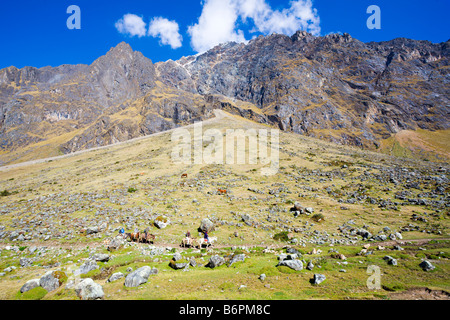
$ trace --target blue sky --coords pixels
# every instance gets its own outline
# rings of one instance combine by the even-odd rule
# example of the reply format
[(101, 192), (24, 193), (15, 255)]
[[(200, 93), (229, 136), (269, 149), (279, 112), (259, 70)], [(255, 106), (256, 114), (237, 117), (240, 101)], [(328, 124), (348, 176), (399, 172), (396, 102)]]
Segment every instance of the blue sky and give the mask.
[[(431, 41), (436, 43), (447, 41), (450, 37), (449, 18), (450, 0), (390, 0), (219, 0), (168, 0), (164, 1), (142, 0), (115, 1), (97, 0), (58, 0), (18, 1), (0, 1), (0, 28), (1, 32), (0, 69), (13, 65), (17, 67), (32, 66), (38, 67), (80, 63), (89, 64), (121, 41), (126, 41), (136, 50), (140, 51), (154, 62), (176, 59), (203, 51), (220, 42), (229, 40), (240, 41), (248, 40), (261, 34), (282, 33), (290, 35), (297, 29), (305, 29), (317, 35), (339, 32), (347, 32), (363, 42), (389, 40), (399, 37)], [(381, 30), (369, 30), (365, 24), (370, 15), (365, 12), (370, 5), (377, 5), (381, 10)], [(70, 15), (65, 12), (70, 5), (77, 5), (81, 10), (81, 30), (68, 30), (66, 23)]]

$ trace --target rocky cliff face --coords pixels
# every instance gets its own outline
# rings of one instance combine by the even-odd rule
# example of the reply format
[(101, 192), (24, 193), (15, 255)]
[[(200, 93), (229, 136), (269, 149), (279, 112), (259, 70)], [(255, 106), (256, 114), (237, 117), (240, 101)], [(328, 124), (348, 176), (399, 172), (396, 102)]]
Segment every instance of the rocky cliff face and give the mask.
[(449, 75), (448, 71), (449, 43), (435, 44), (425, 41), (417, 41), (402, 39), (379, 43), (363, 43), (346, 34), (342, 35), (335, 34), (317, 38), (305, 32), (298, 32), (291, 37), (276, 35), (254, 39), (246, 45), (233, 43), (218, 46), (201, 56), (162, 63), (156, 65), (159, 75), (166, 84), (175, 86), (181, 89), (202, 94), (217, 94), (252, 103), (258, 107), (266, 117), (264, 121), (278, 125), (281, 129), (328, 139), (341, 143), (350, 144), (372, 148), (378, 146), (380, 140), (402, 130), (420, 128), (430, 130), (449, 129)]
[(90, 65), (65, 65), (55, 68), (11, 67), (0, 70), (0, 146), (4, 152), (0, 159), (0, 164), (20, 160), (24, 152), (35, 152), (37, 157), (44, 157), (43, 146), (51, 146), (54, 152), (68, 152), (108, 144), (167, 129), (210, 117), (212, 108), (220, 108), (259, 122), (275, 125), (280, 129), (375, 150), (383, 140), (402, 130), (449, 130), (449, 42), (439, 44), (403, 39), (377, 43), (363, 43), (346, 34), (315, 37), (301, 30), (291, 37), (276, 34), (266, 37), (260, 36), (246, 44), (228, 43), (220, 45), (203, 54), (155, 64), (125, 43), (121, 43)]

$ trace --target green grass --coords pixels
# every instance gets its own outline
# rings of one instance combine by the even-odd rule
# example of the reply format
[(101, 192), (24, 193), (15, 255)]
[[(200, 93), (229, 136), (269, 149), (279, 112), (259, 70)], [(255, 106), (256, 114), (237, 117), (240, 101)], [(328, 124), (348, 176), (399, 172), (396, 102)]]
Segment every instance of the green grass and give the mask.
[(16, 294), (15, 299), (16, 300), (40, 300), (44, 298), (48, 292), (44, 288), (40, 287), (36, 287), (26, 292), (22, 293), (20, 291)]

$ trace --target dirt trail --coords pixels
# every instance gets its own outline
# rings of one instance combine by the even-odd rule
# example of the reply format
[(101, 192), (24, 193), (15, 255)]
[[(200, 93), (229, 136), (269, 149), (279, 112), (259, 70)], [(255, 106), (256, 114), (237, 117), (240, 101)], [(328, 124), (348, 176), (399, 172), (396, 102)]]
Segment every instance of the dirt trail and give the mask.
[[(103, 146), (82, 150), (67, 154), (59, 156), (51, 157), (42, 159), (38, 159), (4, 166), (0, 166), (0, 172), (9, 170), (25, 166), (37, 164), (46, 162), (52, 160), (56, 160), (65, 158), (81, 154), (88, 152), (100, 150), (120, 145), (124, 145), (148, 138), (158, 136), (163, 134), (170, 133), (177, 129), (187, 129), (194, 126), (194, 123), (189, 125), (155, 133), (149, 135), (143, 136), (120, 142)], [(213, 109), (215, 116), (216, 117), (202, 121), (201, 122), (203, 125), (216, 123), (224, 118), (232, 118), (223, 111), (219, 109)]]
[[(40, 247), (44, 246), (48, 248), (85, 248), (83, 247), (95, 248), (103, 246), (106, 248), (107, 244), (104, 239), (103, 241), (92, 242), (68, 243), (54, 241), (34, 242), (36, 241), (26, 243), (27, 248), (33, 246)], [(437, 238), (433, 239), (429, 238), (421, 238), (423, 239), (397, 240), (378, 242), (361, 242), (355, 245), (361, 245), (370, 244), (372, 248), (379, 245), (386, 247), (396, 245), (404, 245), (410, 243), (418, 246), (426, 244), (431, 241), (435, 240), (446, 241), (450, 240), (450, 238)], [(254, 247), (266, 247), (270, 249), (280, 249), (290, 245), (281, 243), (279, 244), (266, 244), (244, 243), (239, 245), (223, 244), (216, 244), (210, 247), (218, 249), (235, 246), (236, 247), (245, 247), (249, 248)], [(134, 243), (138, 246), (152, 246), (164, 248), (169, 247), (181, 249), (187, 249), (180, 246), (181, 241), (177, 243), (165, 243), (157, 242), (154, 244)], [(3, 249), (7, 246), (14, 246), (14, 244), (1, 244), (0, 249)], [(341, 245), (344, 246), (351, 246), (349, 245)]]

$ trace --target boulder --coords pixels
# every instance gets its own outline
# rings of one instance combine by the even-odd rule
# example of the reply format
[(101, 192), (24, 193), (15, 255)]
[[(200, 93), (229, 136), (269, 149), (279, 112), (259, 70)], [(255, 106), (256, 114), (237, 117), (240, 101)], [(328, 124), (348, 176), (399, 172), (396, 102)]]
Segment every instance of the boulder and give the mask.
[(303, 269), (303, 263), (299, 260), (282, 260), (276, 265), (279, 266), (286, 266), (294, 270), (299, 271)]
[(29, 258), (20, 258), (19, 263), (21, 266), (22, 267), (30, 267), (32, 264), (33, 260)]
[(122, 247), (126, 242), (126, 240), (121, 236), (117, 236), (119, 237), (116, 237), (108, 243), (107, 250), (110, 251), (116, 250)]
[(286, 249), (286, 252), (292, 254), (298, 254), (296, 255), (300, 257), (301, 255), (301, 254), (297, 249), (290, 247)]
[(213, 255), (215, 256), (210, 257), (208, 264), (205, 266), (212, 268), (218, 267), (219, 266), (225, 263), (225, 259), (222, 257), (218, 255)]
[(121, 272), (117, 272), (113, 274), (107, 279), (107, 282), (113, 282), (118, 280), (124, 277), (124, 274)]
[(326, 280), (326, 279), (325, 275), (321, 274), (314, 274), (314, 276), (312, 280), (311, 279), (311, 283), (317, 285), (321, 283), (325, 280)]
[[(171, 260), (169, 264), (170, 267), (176, 270), (183, 269), (190, 264), (189, 263), (189, 262), (176, 262), (177, 260), (172, 260)], [(180, 260), (178, 258), (178, 260), (178, 261)]]
[(49, 292), (57, 289), (62, 285), (63, 281), (68, 276), (62, 271), (49, 271), (43, 275), (39, 280), (39, 285), (43, 288)]
[(23, 293), (40, 286), (40, 279), (33, 279), (28, 281), (21, 287), (20, 292)]
[(295, 202), (293, 207), (289, 210), (292, 211), (297, 211), (301, 214), (305, 213), (304, 212), (304, 209), (302, 205), (299, 202)]
[(200, 232), (205, 232), (205, 231), (209, 233), (209, 232), (214, 231), (214, 225), (212, 221), (210, 219), (206, 218), (202, 220), (199, 229), (202, 231)]
[(170, 223), (167, 217), (163, 216), (158, 216), (154, 221), (155, 226), (160, 229), (166, 228), (169, 223)]
[(78, 297), (83, 300), (94, 300), (103, 299), (104, 295), (103, 288), (100, 284), (95, 283), (91, 278), (86, 278), (75, 286), (75, 291)]
[(176, 261), (181, 260), (182, 258), (181, 254), (179, 253), (175, 253), (173, 256), (173, 260)]
[(110, 256), (107, 254), (106, 254), (97, 253), (93, 255), (92, 259), (96, 260), (94, 261), (106, 262), (110, 260)]
[(244, 254), (236, 254), (238, 255), (233, 255), (233, 256), (228, 263), (228, 267), (229, 267), (233, 264), (237, 262), (244, 262), (246, 257), (246, 255)]
[(368, 231), (364, 229), (359, 229), (361, 230), (358, 230), (357, 234), (361, 236), (362, 236), (363, 239), (368, 239), (372, 237), (372, 234)]
[(436, 268), (435, 267), (435, 266), (431, 264), (428, 260), (426, 260), (422, 261), (419, 265), (422, 269), (422, 270), (426, 271), (430, 271)]
[(96, 226), (90, 226), (92, 227), (88, 227), (86, 230), (86, 235), (94, 234), (99, 232), (99, 228)]
[(144, 266), (140, 268), (127, 275), (124, 285), (127, 287), (136, 287), (142, 284), (147, 282), (150, 275), (153, 274), (157, 274), (158, 272), (157, 268), (152, 268), (148, 266)]
[(388, 261), (386, 262), (390, 265), (396, 266), (397, 264), (397, 260), (390, 256), (386, 255), (387, 256), (383, 257), (383, 260)]
[(75, 270), (73, 273), (75, 276), (83, 274), (86, 274), (91, 271), (99, 268), (95, 260), (88, 260), (83, 264), (81, 265), (79, 269)]

